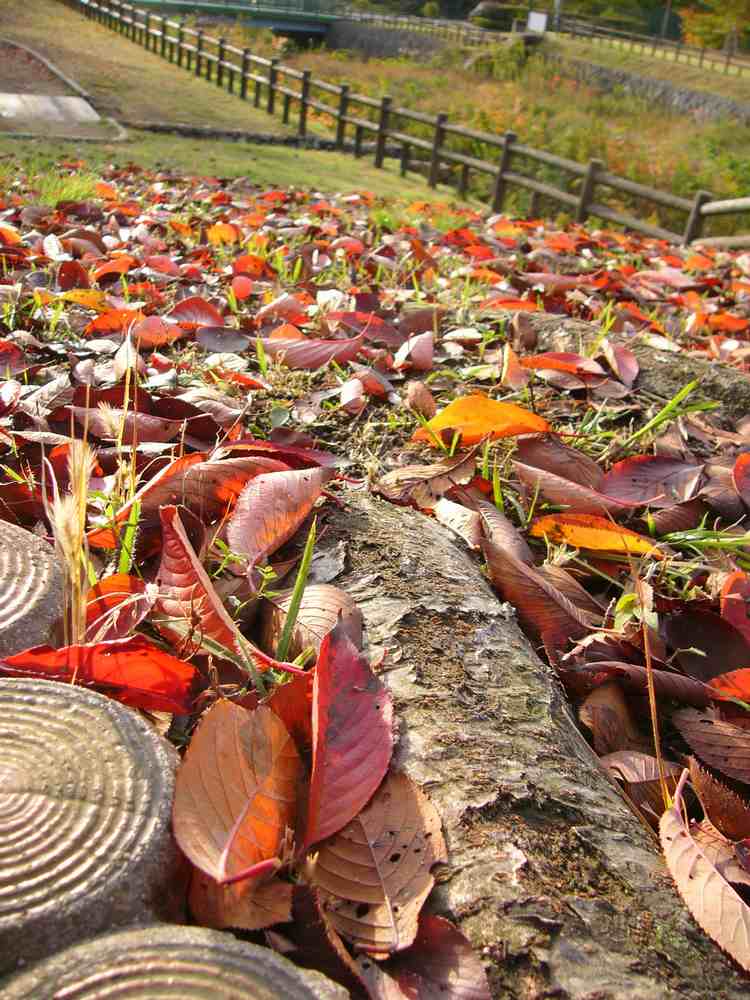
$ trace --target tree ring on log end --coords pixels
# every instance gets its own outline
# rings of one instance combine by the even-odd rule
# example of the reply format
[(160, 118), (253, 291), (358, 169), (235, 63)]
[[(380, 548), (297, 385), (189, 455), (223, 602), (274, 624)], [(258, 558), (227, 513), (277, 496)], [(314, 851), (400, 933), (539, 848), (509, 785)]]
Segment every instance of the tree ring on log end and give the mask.
[(52, 643), (61, 622), (63, 610), (63, 577), (52, 548), (42, 539), (22, 528), (4, 521), (0, 521), (0, 648), (0, 656), (11, 655), (36, 645)]
[(0, 680), (0, 971), (4, 972), (107, 929), (172, 916), (182, 864), (171, 834), (170, 821), (177, 756), (168, 744), (137, 713), (97, 693), (54, 682), (19, 679)]

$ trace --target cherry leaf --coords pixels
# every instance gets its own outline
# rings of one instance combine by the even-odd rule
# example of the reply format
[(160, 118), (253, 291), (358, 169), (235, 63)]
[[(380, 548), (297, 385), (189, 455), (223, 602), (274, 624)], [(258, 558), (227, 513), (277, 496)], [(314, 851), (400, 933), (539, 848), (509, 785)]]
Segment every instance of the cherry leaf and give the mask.
[(392, 721), (393, 717), (392, 697), (372, 671), (364, 655), (358, 651), (347, 634), (344, 624), (340, 622), (325, 638), (321, 646), (314, 675), (312, 719), (313, 731), (313, 752), (305, 847), (309, 847), (340, 830), (356, 816), (376, 790), (387, 770), (393, 747)]

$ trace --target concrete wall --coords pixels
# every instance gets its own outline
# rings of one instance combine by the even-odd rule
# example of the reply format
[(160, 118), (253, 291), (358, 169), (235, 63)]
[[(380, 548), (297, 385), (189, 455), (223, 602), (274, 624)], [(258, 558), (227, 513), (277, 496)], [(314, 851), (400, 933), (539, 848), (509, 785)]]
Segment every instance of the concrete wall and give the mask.
[(577, 60), (560, 60), (560, 68), (562, 73), (587, 83), (607, 93), (618, 88), (680, 114), (693, 115), (709, 119), (733, 118), (750, 125), (750, 105), (709, 93), (678, 87), (664, 80), (639, 76), (622, 70), (600, 66)]
[(448, 39), (420, 32), (372, 26), (364, 23), (339, 21), (333, 24), (329, 30), (327, 38), (328, 46), (335, 49), (345, 49), (358, 51), (369, 57), (387, 57), (406, 56), (416, 59), (427, 58), (449, 44)]

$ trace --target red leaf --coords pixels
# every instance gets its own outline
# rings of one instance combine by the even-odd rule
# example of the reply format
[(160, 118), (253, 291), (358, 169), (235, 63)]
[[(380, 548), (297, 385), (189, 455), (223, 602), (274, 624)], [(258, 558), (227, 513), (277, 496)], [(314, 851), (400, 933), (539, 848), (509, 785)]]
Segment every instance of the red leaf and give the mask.
[(548, 352), (538, 355), (521, 358), (520, 363), (522, 367), (530, 369), (549, 370), (565, 372), (573, 374), (582, 374), (605, 375), (604, 371), (598, 363), (587, 357), (572, 353), (556, 352)]
[(366, 659), (351, 642), (342, 624), (338, 623), (322, 643), (314, 675), (312, 720), (313, 756), (305, 844), (306, 849), (340, 830), (356, 816), (375, 792), (388, 768), (393, 748), (392, 721), (393, 711), (391, 695), (373, 673)]
[(293, 470), (257, 476), (242, 493), (227, 529), (227, 537), (232, 550), (247, 557), (250, 568), (275, 551), (293, 536), (310, 512), (322, 489), (323, 484), (332, 476), (331, 471), (318, 468)]
[(538, 490), (547, 501), (566, 507), (566, 513), (589, 514), (624, 514), (640, 504), (627, 503), (604, 495), (595, 490), (542, 469), (532, 468), (514, 460), (513, 467), (521, 482), (532, 492)]
[(346, 340), (325, 340), (310, 338), (289, 339), (262, 338), (262, 344), (267, 355), (281, 361), (290, 369), (316, 370), (334, 360), (339, 364), (344, 364), (354, 359), (360, 351), (364, 338), (364, 333), (352, 339)]
[(721, 615), (743, 634), (750, 644), (750, 618), (748, 614), (748, 602), (750, 602), (750, 577), (742, 571), (738, 570), (730, 574), (725, 581), (721, 593)]
[(86, 638), (90, 642), (124, 638), (136, 627), (148, 613), (153, 603), (153, 598), (146, 594), (146, 585), (142, 580), (124, 573), (117, 573), (104, 578), (89, 590), (86, 600)]
[(733, 481), (736, 489), (745, 504), (750, 507), (750, 452), (744, 452), (737, 458), (733, 468), (732, 475)]
[(553, 659), (566, 647), (570, 639), (579, 638), (590, 630), (590, 622), (567, 598), (535, 570), (501, 547), (485, 540), (482, 544), (492, 582), (502, 597), (514, 606), (522, 625), (535, 636), (539, 636)]
[(189, 330), (204, 326), (223, 326), (223, 314), (213, 305), (200, 296), (193, 296), (182, 300), (175, 305), (168, 315), (170, 319), (175, 320), (184, 328)]
[(180, 324), (170, 323), (160, 317), (150, 316), (135, 324), (131, 332), (132, 338), (138, 349), (151, 349), (169, 345), (186, 334)]
[(7, 676), (24, 676), (70, 683), (75, 676), (77, 682), (97, 688), (130, 706), (152, 711), (186, 714), (192, 709), (194, 687), (199, 675), (194, 667), (175, 658), (140, 636), (135, 636), (127, 639), (72, 646), (55, 649), (48, 646), (39, 646), (11, 656), (0, 662), (0, 674)]
[(159, 631), (172, 642), (176, 643), (182, 656), (191, 656), (201, 647), (201, 636), (205, 635), (230, 651), (237, 651), (237, 628), (222, 604), (188, 537), (176, 506), (162, 506), (159, 512), (163, 536), (161, 562), (157, 576), (160, 592), (153, 609), (153, 621)]
[(140, 490), (117, 513), (113, 525), (95, 529), (89, 533), (88, 540), (91, 545), (102, 548), (116, 548), (119, 530), (127, 521), (134, 503), (140, 502), (139, 528), (156, 525), (159, 521), (158, 508), (167, 504), (181, 503), (207, 523), (222, 518), (233, 505), (250, 478), (262, 472), (283, 471), (287, 468), (285, 464), (270, 458), (260, 457), (205, 461), (205, 453), (196, 453), (176, 460), (162, 470)]
[(637, 455), (615, 463), (605, 476), (600, 487), (601, 492), (612, 498), (629, 503), (638, 503), (660, 508), (669, 507), (692, 498), (698, 488), (703, 466), (664, 456)]
[(145, 318), (141, 310), (113, 309), (100, 315), (86, 325), (84, 329), (85, 334), (95, 334), (120, 333), (141, 322)]

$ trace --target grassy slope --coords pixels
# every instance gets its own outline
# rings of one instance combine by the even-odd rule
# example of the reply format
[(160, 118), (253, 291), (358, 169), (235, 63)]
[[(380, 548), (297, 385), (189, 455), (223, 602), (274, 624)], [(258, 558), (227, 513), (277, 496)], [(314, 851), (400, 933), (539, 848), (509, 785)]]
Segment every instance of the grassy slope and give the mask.
[(611, 45), (587, 43), (578, 39), (557, 39), (566, 56), (604, 66), (623, 70), (639, 75), (668, 81), (674, 85), (693, 90), (702, 91), (737, 100), (741, 102), (750, 103), (750, 73), (725, 75), (718, 70), (686, 63), (684, 53), (679, 62), (675, 62), (673, 50), (656, 50), (656, 54), (633, 52)]
[[(114, 116), (280, 133), (287, 131), (277, 120), (160, 58), (105, 27), (88, 20), (55, 0), (34, 0), (28, 4), (6, 3), (0, 8), (0, 31), (4, 36), (33, 46), (76, 80), (91, 94), (100, 109)], [(435, 194), (418, 178), (401, 179), (391, 163), (383, 170), (375, 170), (370, 163), (342, 154), (322, 153), (285, 148), (184, 138), (131, 131), (127, 142), (98, 144), (42, 140), (22, 140), (0, 137), (0, 158), (33, 158), (41, 168), (61, 158), (81, 158), (96, 168), (105, 163), (137, 163), (146, 167), (171, 167), (189, 172), (234, 176), (248, 175), (260, 185), (302, 185), (327, 191), (365, 189), (383, 197), (402, 197), (410, 200), (435, 198)], [(455, 195), (444, 188), (437, 196), (455, 201)]]
[(275, 133), (287, 131), (276, 119), (182, 70), (104, 26), (89, 20), (57, 0), (10, 1), (2, 5), (0, 28), (4, 36), (32, 46), (52, 61), (91, 94), (98, 109), (114, 116), (137, 120), (174, 122)]
[(177, 169), (187, 173), (213, 175), (225, 177), (247, 176), (255, 183), (265, 186), (294, 186), (318, 189), (325, 192), (367, 190), (381, 197), (399, 199), (459, 202), (453, 191), (441, 187), (435, 192), (413, 176), (405, 180), (399, 176), (394, 164), (388, 162), (384, 170), (377, 170), (369, 163), (347, 155), (258, 145), (191, 139), (131, 131), (127, 142), (95, 144), (46, 140), (22, 140), (0, 137), (0, 168), (5, 160), (32, 159), (37, 170), (50, 169), (60, 159), (83, 159), (94, 171), (107, 164), (123, 165), (134, 163), (147, 168)]

